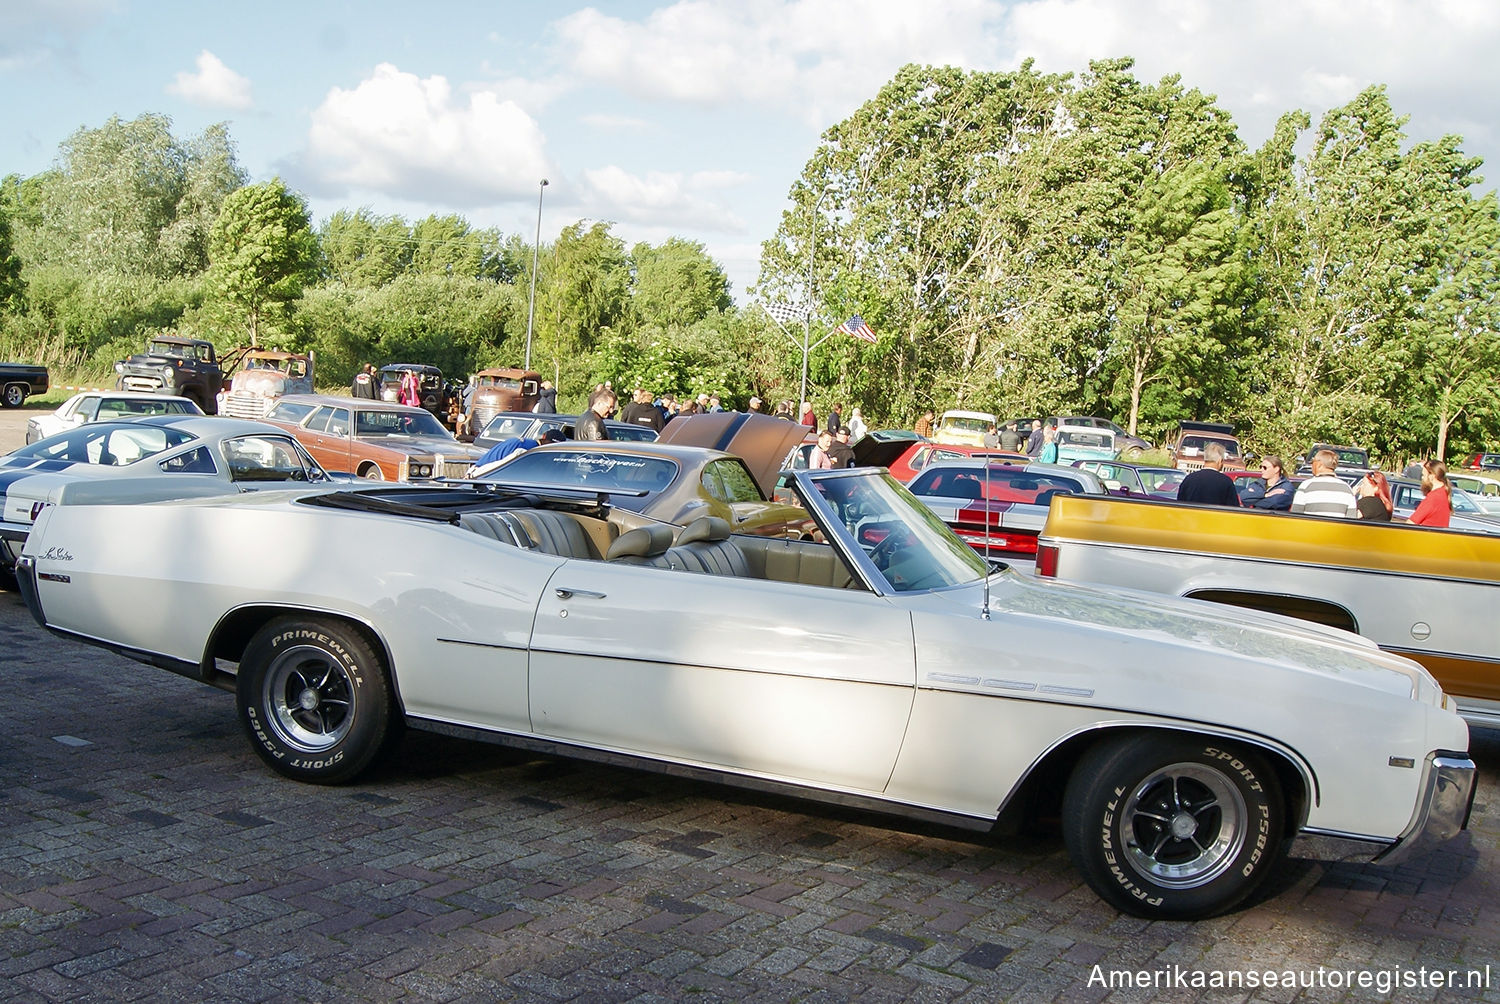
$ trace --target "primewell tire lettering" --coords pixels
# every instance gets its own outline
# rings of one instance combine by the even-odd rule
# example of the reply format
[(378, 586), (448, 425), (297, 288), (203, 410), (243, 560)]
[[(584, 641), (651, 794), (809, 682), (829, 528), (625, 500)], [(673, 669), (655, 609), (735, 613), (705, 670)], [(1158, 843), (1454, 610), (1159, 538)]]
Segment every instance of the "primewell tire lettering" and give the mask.
[(235, 694), (253, 747), (267, 765), (286, 776), (311, 783), (334, 784), (352, 780), (382, 752), (399, 729), (392, 689), (385, 665), (360, 628), (328, 618), (289, 616), (272, 621), (253, 637), (242, 655)]
[(1104, 740), (1088, 751), (1075, 766), (1064, 794), (1064, 837), (1073, 860), (1096, 893), (1125, 912), (1152, 918), (1201, 917), (1227, 911), (1250, 895), (1263, 879), (1281, 846), (1283, 808), (1276, 780), (1255, 749), (1195, 744), (1187, 735), (1145, 733)]

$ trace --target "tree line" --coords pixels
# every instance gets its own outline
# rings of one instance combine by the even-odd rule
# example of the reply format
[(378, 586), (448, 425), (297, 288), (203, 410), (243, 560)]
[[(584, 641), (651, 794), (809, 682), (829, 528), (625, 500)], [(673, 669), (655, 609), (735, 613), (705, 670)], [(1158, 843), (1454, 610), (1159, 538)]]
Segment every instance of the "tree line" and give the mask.
[(1359, 444), (1388, 459), (1492, 447), (1500, 434), (1500, 342), (1496, 322), (1500, 234), (1495, 194), (1476, 195), (1480, 165), (1453, 135), (1409, 144), (1383, 87), (1370, 87), (1313, 126), (1305, 112), (1288, 112), (1259, 150), (1245, 147), (1227, 111), (1173, 76), (1145, 85), (1124, 59), (1094, 62), (1081, 76), (1038, 73), (1029, 61), (1012, 73), (906, 66), (856, 113), (828, 130), (791, 191), (791, 205), (762, 254), (761, 292), (792, 303), (811, 301), (834, 321), (857, 311), (882, 336), (876, 345), (838, 339), (816, 358), (817, 383), (883, 414), (910, 414), (934, 401), (1012, 415), (1092, 412), (1159, 438), (1183, 419), (1233, 422), (1256, 449), (1296, 453), (1314, 441)]
[[(1383, 88), (1373, 86), (1320, 120), (1289, 111), (1260, 149), (1247, 149), (1227, 112), (1174, 76), (1143, 84), (1126, 59), (1095, 62), (1080, 75), (907, 66), (850, 117), (827, 130), (795, 182), (778, 230), (764, 245), (755, 298), (812, 318), (813, 342), (858, 312), (879, 336), (873, 344), (835, 334), (813, 348), (808, 369), (815, 402), (857, 404), (880, 425), (905, 425), (924, 408), (967, 407), (1007, 415), (1098, 413), (1158, 439), (1183, 419), (1235, 422), (1252, 448), (1296, 453), (1315, 440), (1357, 443), (1388, 459), (1490, 447), (1500, 435), (1500, 344), (1496, 324), (1500, 228), (1494, 194), (1477, 195), (1480, 164), (1454, 135), (1410, 144)], [(226, 348), (253, 342), (318, 353), (320, 384), (344, 383), (361, 362), (428, 361), (455, 375), (523, 360), (533, 248), (524, 237), (474, 227), (457, 214), (416, 220), (343, 209), (315, 228), (303, 198), (276, 180), (249, 185), (225, 126), (180, 141), (163, 115), (80, 129), (62, 144), (52, 170), (0, 181), (0, 352), (100, 373), (155, 332), (201, 335)], [(743, 400), (796, 398), (802, 363), (800, 323), (788, 332), (757, 306), (734, 307), (723, 270), (692, 240), (626, 246), (604, 222), (577, 221), (539, 251), (532, 365), (558, 382), (567, 405), (598, 381)]]

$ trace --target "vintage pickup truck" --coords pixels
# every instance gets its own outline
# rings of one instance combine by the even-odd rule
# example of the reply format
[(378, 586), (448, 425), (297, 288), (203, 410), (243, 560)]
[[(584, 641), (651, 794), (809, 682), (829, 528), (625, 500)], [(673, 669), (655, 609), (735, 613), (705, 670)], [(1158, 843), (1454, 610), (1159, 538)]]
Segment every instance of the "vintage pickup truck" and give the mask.
[(49, 387), (49, 372), (44, 366), (5, 362), (0, 365), (0, 405), (9, 408), (19, 408), (28, 396), (45, 393)]
[(1054, 498), (1038, 543), (1037, 575), (1122, 586), (1272, 612), (1342, 628), (1367, 636), (1382, 648), (1418, 661), (1434, 676), (1472, 725), (1500, 726), (1500, 536), (1397, 524), (1372, 523), (1239, 509), (1071, 495)]

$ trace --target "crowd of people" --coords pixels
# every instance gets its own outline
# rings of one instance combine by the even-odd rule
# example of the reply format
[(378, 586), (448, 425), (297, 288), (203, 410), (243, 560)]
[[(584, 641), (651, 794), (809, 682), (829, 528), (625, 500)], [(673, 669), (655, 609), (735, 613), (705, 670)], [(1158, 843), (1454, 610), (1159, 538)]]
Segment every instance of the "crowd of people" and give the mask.
[[(1369, 471), (1352, 485), (1337, 476), (1338, 454), (1322, 449), (1308, 459), (1312, 475), (1294, 484), (1280, 455), (1264, 455), (1258, 465), (1264, 484), (1241, 497), (1232, 478), (1223, 472), (1227, 454), (1219, 443), (1207, 444), (1202, 468), (1189, 474), (1178, 488), (1177, 501), (1381, 522), (1391, 522), (1395, 510), (1388, 478), (1380, 471)], [(609, 440), (608, 419), (648, 427), (659, 433), (677, 416), (728, 411), (719, 395), (706, 393), (680, 399), (670, 392), (658, 396), (643, 386), (635, 388), (624, 405), (609, 381), (596, 385), (573, 428), (575, 440)], [(815, 469), (853, 467), (853, 445), (869, 431), (859, 407), (852, 408), (846, 420), (843, 403), (833, 403), (822, 427), (812, 401), (779, 400), (769, 412), (760, 396), (750, 396), (745, 413), (766, 414), (816, 430), (818, 440), (809, 454), (809, 466)], [(1000, 427), (991, 424), (985, 436), (986, 447), (1025, 454), (1045, 463), (1057, 462), (1056, 428), (1035, 419), (1028, 430), (1011, 421)], [(1409, 472), (1420, 477), (1425, 496), (1407, 521), (1415, 525), (1448, 527), (1453, 509), (1452, 492), (1444, 462), (1429, 459)], [(365, 364), (350, 383), (353, 397), (379, 398), (379, 375), (372, 364)], [(398, 400), (420, 404), (420, 387), (416, 373), (403, 373)], [(556, 414), (556, 391), (550, 381), (544, 381), (535, 412)], [(935, 412), (928, 409), (913, 424), (915, 434), (930, 438), (934, 433)], [(518, 445), (523, 450), (535, 445), (529, 441)]]
[[(1241, 498), (1232, 479), (1222, 471), (1226, 453), (1221, 445), (1212, 442), (1204, 448), (1204, 466), (1185, 477), (1178, 490), (1177, 501), (1254, 508), (1330, 518), (1391, 522), (1395, 513), (1389, 478), (1379, 470), (1366, 471), (1352, 484), (1337, 475), (1338, 455), (1332, 450), (1319, 450), (1308, 460), (1312, 475), (1295, 484), (1288, 478), (1282, 457), (1268, 454), (1261, 459), (1259, 469), (1266, 485), (1263, 491)], [(1406, 522), (1420, 526), (1449, 527), (1453, 508), (1452, 492), (1444, 462), (1428, 459), (1416, 468), (1425, 494)]]

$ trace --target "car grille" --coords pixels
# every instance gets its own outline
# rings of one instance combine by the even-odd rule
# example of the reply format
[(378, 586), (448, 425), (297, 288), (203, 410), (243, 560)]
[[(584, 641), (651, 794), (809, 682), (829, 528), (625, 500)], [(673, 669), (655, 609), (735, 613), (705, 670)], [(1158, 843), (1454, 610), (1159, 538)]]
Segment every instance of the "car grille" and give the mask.
[(473, 461), (459, 458), (447, 459), (435, 465), (435, 476), (440, 477), (463, 478), (466, 474)]
[(476, 434), (481, 431), (495, 415), (499, 413), (499, 408), (476, 407), (472, 409), (472, 414), (469, 425), (470, 432)]
[(221, 414), (236, 418), (261, 420), (270, 411), (271, 399), (260, 395), (242, 392), (231, 392), (226, 398)]
[(148, 393), (157, 393), (162, 389), (163, 383), (160, 378), (140, 376), (124, 375), (121, 380), (123, 390)]

